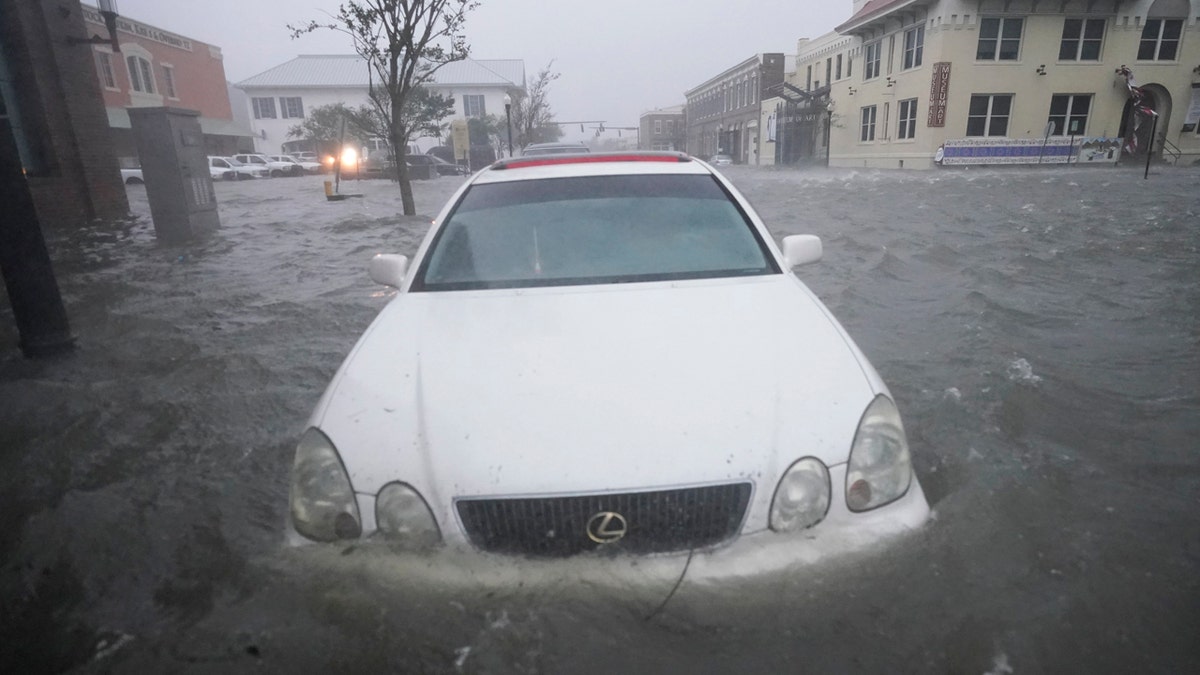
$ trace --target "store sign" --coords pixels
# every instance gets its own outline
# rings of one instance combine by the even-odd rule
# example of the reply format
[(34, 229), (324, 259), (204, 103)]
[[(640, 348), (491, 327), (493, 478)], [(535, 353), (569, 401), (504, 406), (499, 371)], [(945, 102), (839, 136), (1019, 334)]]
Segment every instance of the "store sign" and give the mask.
[[(172, 33), (126, 19), (118, 16), (116, 24), (118, 31), (127, 33), (187, 51), (193, 51), (192, 41)], [(82, 8), (84, 20), (104, 27), (103, 17), (95, 10), (86, 6)]]
[(945, 127), (950, 78), (951, 62), (939, 62), (934, 64), (931, 85), (927, 122), (928, 127)]

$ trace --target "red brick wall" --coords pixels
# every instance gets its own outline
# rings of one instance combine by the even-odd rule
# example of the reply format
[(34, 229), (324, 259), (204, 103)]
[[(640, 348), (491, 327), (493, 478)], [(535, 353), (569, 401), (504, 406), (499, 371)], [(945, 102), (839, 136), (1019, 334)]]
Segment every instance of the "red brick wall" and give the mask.
[(62, 0), (39, 0), (7, 4), (1, 29), (9, 65), (15, 77), (18, 101), (27, 133), (45, 149), (46, 167), (28, 177), (43, 228), (79, 225), (96, 218), (110, 220), (124, 217), (130, 211), (108, 131), (108, 122), (92, 64), (92, 51), (88, 46), (67, 44), (66, 36), (85, 36), (84, 23), (78, 2)]
[[(121, 45), (136, 45), (150, 52), (156, 93), (162, 95), (161, 105), (199, 111), (202, 117), (232, 120), (232, 113), (228, 96), (224, 69), (219, 48), (123, 17), (118, 19), (118, 40)], [(133, 94), (125, 54), (113, 53), (110, 58), (117, 91), (103, 88), (104, 103), (108, 106), (122, 108), (139, 105)], [(107, 30), (94, 10), (88, 9), (84, 12), (88, 32), (107, 36)], [(168, 98), (163, 64), (169, 64), (174, 72), (176, 98)], [(100, 82), (98, 55), (93, 54), (92, 74)], [(161, 35), (166, 39), (153, 39), (152, 35)], [(182, 41), (187, 45), (167, 44)]]

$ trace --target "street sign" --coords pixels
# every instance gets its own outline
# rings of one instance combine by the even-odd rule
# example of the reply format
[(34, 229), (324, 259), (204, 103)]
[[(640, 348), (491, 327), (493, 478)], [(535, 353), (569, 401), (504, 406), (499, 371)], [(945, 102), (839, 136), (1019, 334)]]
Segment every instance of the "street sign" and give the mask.
[(468, 158), (469, 148), (469, 132), (468, 123), (466, 119), (459, 118), (452, 121), (451, 125), (452, 139), (454, 155), (457, 160), (462, 160)]

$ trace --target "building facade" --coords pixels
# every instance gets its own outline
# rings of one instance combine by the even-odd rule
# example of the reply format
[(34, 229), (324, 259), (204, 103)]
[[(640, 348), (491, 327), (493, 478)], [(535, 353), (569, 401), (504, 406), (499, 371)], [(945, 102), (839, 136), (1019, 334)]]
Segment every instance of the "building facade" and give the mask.
[[(282, 144), (297, 141), (288, 131), (303, 120), (307, 111), (317, 107), (341, 103), (352, 108), (369, 104), (368, 91), (371, 82), (368, 64), (358, 55), (303, 55), (236, 84), (247, 95), (256, 151), (276, 153), (285, 151)], [(456, 119), (494, 115), (504, 119), (504, 95), (523, 92), (526, 85), (523, 60), (482, 60), (469, 58), (447, 64), (436, 71), (433, 81), (425, 86), (433, 91), (454, 98)], [(437, 144), (439, 139), (411, 139), (422, 151)]]
[(735, 163), (760, 164), (759, 133), (761, 102), (763, 93), (783, 81), (786, 59), (783, 53), (763, 53), (751, 57), (686, 92), (687, 124), (686, 146), (691, 154), (702, 157), (709, 157), (716, 154), (729, 154)]
[[(123, 16), (117, 19), (117, 32), (120, 52), (115, 54), (109, 45), (92, 45), (93, 66), (90, 70), (99, 84), (116, 152), (123, 167), (139, 166), (127, 108), (158, 106), (183, 108), (198, 111), (207, 155), (229, 155), (249, 147), (249, 129), (235, 122), (227, 91), (221, 49)], [(95, 8), (84, 5), (82, 11), (89, 33), (107, 33), (102, 17)]]
[(78, 226), (97, 218), (111, 220), (128, 215), (128, 203), (108, 129), (103, 100), (92, 70), (92, 49), (88, 44), (70, 43), (98, 32), (106, 37), (108, 32), (85, 23), (80, 3), (53, 0), (6, 3), (0, 15), (0, 113), (16, 143), (18, 153), (40, 222), (45, 228)]
[[(843, 55), (850, 73), (830, 77), (832, 112), (830, 165), (852, 167), (929, 168), (944, 160), (947, 150), (966, 144), (999, 153), (1023, 143), (1035, 149), (1038, 145), (1104, 142), (1122, 146), (1124, 154), (1151, 152), (1180, 162), (1200, 158), (1200, 30), (1195, 2), (1172, 0), (854, 0), (852, 17), (836, 29), (839, 35), (854, 38)], [(818, 74), (822, 65), (812, 60)]]
[(639, 119), (638, 149), (642, 150), (687, 152), (687, 130), (685, 106), (679, 105), (644, 112)]

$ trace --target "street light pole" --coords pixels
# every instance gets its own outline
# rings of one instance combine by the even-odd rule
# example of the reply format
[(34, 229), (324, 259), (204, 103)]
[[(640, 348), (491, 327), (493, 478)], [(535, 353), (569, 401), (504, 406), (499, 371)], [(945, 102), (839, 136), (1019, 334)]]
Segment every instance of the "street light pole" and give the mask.
[(508, 146), (509, 157), (513, 157), (512, 131), (511, 114), (511, 106), (512, 100), (510, 95), (506, 94), (504, 98), (504, 104), (506, 113)]

